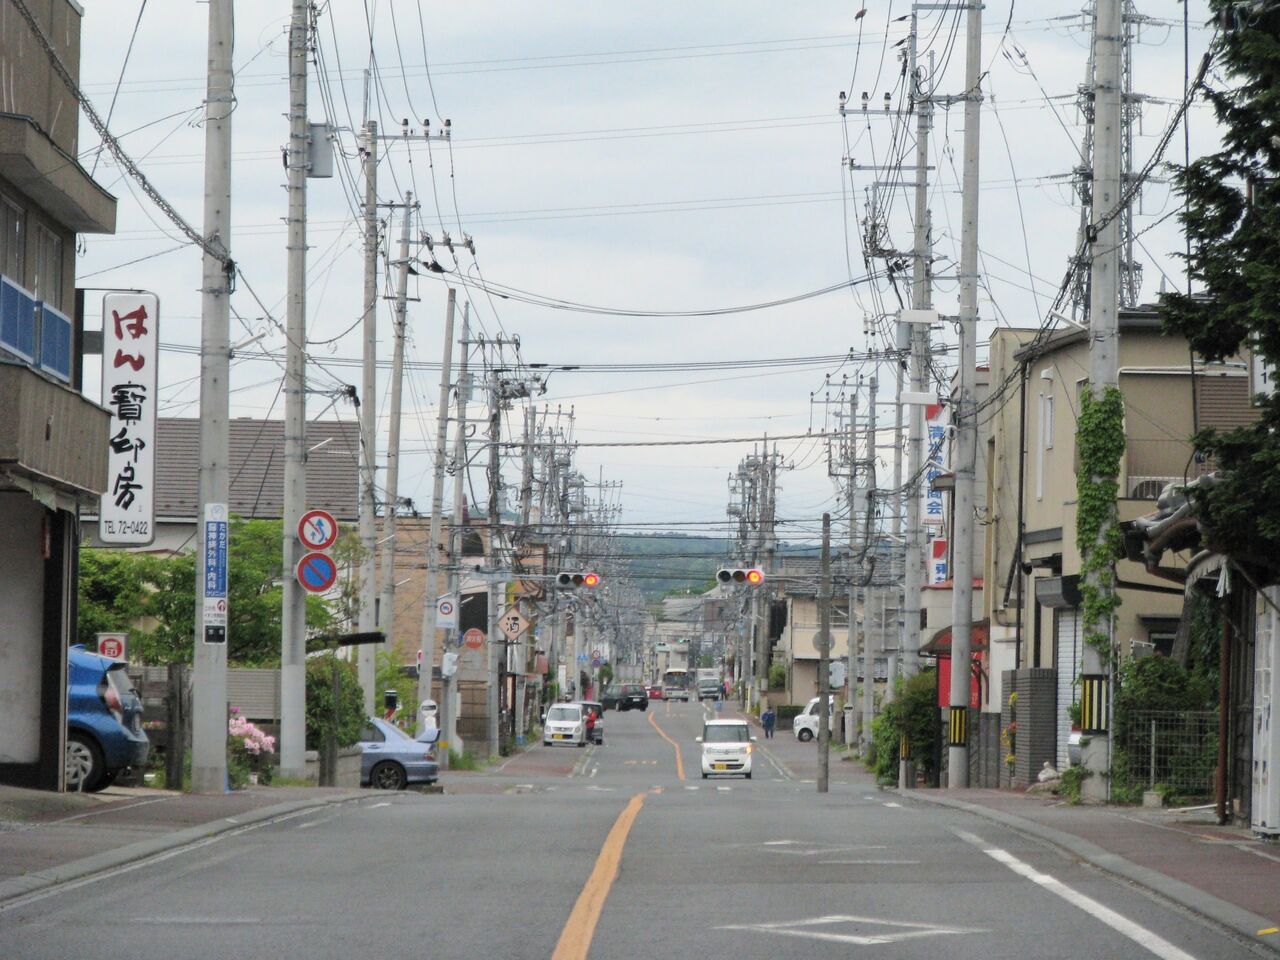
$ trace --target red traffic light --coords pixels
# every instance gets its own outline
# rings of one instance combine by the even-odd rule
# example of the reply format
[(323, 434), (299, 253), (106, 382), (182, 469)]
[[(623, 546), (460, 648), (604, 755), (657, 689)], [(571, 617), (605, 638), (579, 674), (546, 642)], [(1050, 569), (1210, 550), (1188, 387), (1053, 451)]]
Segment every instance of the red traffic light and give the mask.
[(600, 584), (601, 577), (594, 572), (572, 571), (566, 571), (558, 574), (557, 579), (557, 585), (562, 588), (573, 589), (584, 586), (592, 589)]
[(764, 572), (758, 568), (723, 568), (717, 571), (716, 578), (720, 584), (747, 584), (753, 586), (757, 586), (763, 583), (765, 579)]

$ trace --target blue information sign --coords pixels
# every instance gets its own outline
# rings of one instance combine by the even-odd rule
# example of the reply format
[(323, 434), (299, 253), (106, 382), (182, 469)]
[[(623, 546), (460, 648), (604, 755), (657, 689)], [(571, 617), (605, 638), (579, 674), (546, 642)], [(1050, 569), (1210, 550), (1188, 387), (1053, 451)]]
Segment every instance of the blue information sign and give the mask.
[(227, 595), (228, 532), (227, 509), (224, 504), (206, 504), (204, 551), (204, 597), (225, 599)]

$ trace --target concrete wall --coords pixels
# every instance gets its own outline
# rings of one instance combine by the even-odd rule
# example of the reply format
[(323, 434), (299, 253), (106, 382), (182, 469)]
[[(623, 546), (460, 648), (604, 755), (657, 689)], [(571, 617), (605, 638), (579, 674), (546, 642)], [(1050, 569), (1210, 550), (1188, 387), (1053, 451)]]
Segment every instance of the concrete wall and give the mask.
[[(62, 150), (73, 156), (78, 153), (78, 105), (64, 83), (57, 77), (47, 56), (30, 33), (30, 29), (13, 5), (7, 4), (0, 11), (0, 37), (14, 38), (0, 46), (0, 72), (6, 79), (0, 99), (0, 110), (31, 116)], [(79, 5), (66, 0), (28, 0), (27, 5), (72, 77), (79, 83), (81, 21), (82, 11)]]
[(35, 763), (40, 751), (41, 687), (44, 611), (44, 563), (40, 547), (45, 509), (24, 492), (0, 492), (0, 553), (4, 566), (4, 585), (0, 592), (0, 621), (5, 627), (0, 644), (0, 703), (4, 704), (4, 722), (0, 724), (0, 763)]

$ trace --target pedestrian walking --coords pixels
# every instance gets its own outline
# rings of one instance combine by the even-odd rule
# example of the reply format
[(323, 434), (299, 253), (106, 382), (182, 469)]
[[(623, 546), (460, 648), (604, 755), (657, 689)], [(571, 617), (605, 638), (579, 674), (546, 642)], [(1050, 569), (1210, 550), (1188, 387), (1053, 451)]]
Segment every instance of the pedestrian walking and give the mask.
[(773, 738), (776, 719), (776, 713), (772, 707), (769, 705), (761, 715), (761, 720), (765, 737), (768, 738)]

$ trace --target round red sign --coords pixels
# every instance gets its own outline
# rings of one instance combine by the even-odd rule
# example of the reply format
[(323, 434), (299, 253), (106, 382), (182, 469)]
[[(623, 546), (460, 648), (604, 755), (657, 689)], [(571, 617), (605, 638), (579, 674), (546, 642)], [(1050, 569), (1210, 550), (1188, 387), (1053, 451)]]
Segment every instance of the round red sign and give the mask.
[(471, 628), (464, 633), (463, 642), (467, 648), (475, 650), (480, 649), (485, 644), (485, 633), (481, 630), (477, 628)]

